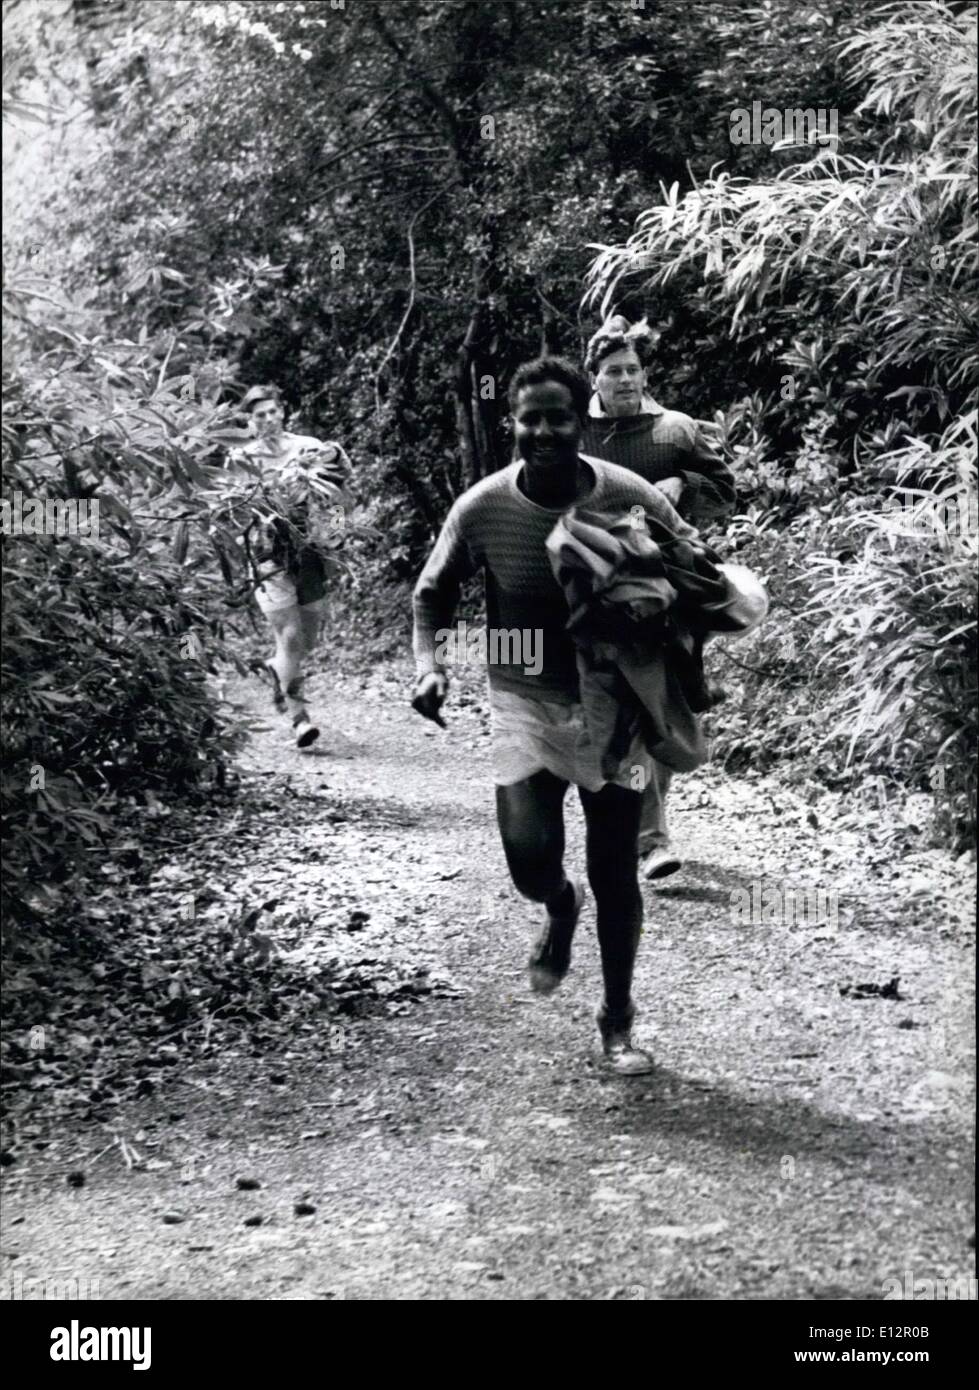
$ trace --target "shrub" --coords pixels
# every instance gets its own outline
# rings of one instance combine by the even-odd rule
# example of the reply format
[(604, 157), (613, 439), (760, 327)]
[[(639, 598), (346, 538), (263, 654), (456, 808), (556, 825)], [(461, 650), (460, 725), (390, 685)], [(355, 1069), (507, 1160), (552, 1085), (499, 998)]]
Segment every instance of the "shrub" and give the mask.
[(190, 350), (173, 334), (164, 342), (95, 341), (78, 330), (76, 313), (33, 279), (9, 287), (5, 302), (9, 368), (4, 379), (3, 488), (6, 533), (12, 529), (16, 504), (75, 501), (98, 505), (98, 534), (4, 534), (2, 633), (5, 659), (2, 704), (5, 740), (2, 792), (5, 883), (8, 905), (23, 912), (32, 893), (56, 875), (63, 880), (82, 871), (112, 824), (106, 813), (128, 794), (200, 791), (223, 781), (245, 731), (235, 711), (221, 705), (212, 678), (227, 661), (241, 666), (227, 646), (225, 627), (243, 598), (245, 581), (235, 529), (222, 518), (210, 492), (208, 460), (220, 439), (227, 412), (198, 401)]
[(935, 491), (923, 486), (915, 506), (859, 509), (832, 528), (842, 546), (840, 553), (817, 558), (816, 592), (807, 605), (805, 616), (815, 624), (821, 649), (815, 680), (822, 693), (819, 718), (824, 728), (824, 746), (844, 752), (846, 761), (937, 794), (943, 820), (959, 841), (971, 843), (975, 832), (977, 663), (975, 635), (976, 509), (976, 412), (953, 422), (935, 449), (920, 441), (891, 454), (899, 484), (911, 473), (922, 479), (943, 478), (947, 483)]

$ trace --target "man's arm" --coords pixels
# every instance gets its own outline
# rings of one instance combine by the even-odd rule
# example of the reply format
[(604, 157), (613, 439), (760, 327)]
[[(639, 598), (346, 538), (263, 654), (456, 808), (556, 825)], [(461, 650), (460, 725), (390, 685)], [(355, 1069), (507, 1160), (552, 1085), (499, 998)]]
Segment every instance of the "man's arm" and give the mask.
[(689, 539), (696, 537), (698, 533), (695, 527), (684, 521), (659, 484), (651, 484), (639, 479), (643, 486), (643, 504), (646, 512), (678, 538)]
[(462, 583), (476, 572), (477, 563), (465, 535), (465, 498), (460, 498), (453, 504), (435, 546), (416, 584), (413, 596), (414, 627), (413, 644), (418, 679), (432, 672), (444, 673), (444, 667), (437, 657), (438, 631), (448, 629), (452, 623)]
[(736, 499), (735, 476), (694, 420), (685, 417), (689, 429), (685, 431), (687, 437), (682, 449), (682, 467), (676, 471), (684, 484), (680, 502), (686, 514), (705, 519), (723, 516), (734, 507)]

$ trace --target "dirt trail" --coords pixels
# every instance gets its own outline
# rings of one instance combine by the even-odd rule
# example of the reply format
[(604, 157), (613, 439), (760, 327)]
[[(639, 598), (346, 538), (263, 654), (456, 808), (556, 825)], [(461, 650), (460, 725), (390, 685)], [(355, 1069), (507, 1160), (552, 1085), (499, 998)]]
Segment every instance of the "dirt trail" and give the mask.
[[(906, 1278), (958, 1278), (971, 1273), (971, 942), (959, 907), (964, 868), (927, 849), (891, 863), (861, 835), (759, 778), (737, 782), (712, 769), (677, 780), (673, 815), (687, 870), (660, 890), (645, 890), (647, 917), (637, 976), (638, 1038), (656, 1053), (658, 1072), (629, 1082), (604, 1076), (591, 1057), (600, 978), (592, 915), (586, 911), (571, 976), (550, 1000), (530, 996), (523, 969), (538, 913), (509, 889), (493, 820), (483, 695), (471, 680), (455, 693), (447, 734), (422, 724), (406, 707), (407, 667), (396, 664), (369, 680), (321, 675), (310, 686), (326, 734), (318, 757), (295, 753), (279, 723), (253, 740), (246, 762), (358, 807), (358, 815), (319, 823), (288, 811), (263, 851), (229, 840), (229, 876), (371, 907), (356, 944), (363, 957), (393, 952), (455, 985), (386, 1017), (349, 1020), (314, 1047), (303, 1034), (273, 1056), (248, 1047), (189, 1067), (162, 1095), (133, 1105), (128, 1119), (152, 1170), (131, 1171), (84, 1126), (74, 1138), (92, 1157), (85, 1186), (73, 1191), (42, 1153), (9, 1173), (4, 1295), (15, 1277), (96, 1279), (102, 1299), (878, 1299)], [(731, 920), (731, 890), (782, 881), (833, 886), (841, 906), (840, 928)], [(840, 987), (897, 977), (903, 999), (859, 998)], [(568, 798), (570, 864), (583, 864), (580, 809)], [(236, 1190), (241, 1174), (260, 1181), (257, 1190)]]

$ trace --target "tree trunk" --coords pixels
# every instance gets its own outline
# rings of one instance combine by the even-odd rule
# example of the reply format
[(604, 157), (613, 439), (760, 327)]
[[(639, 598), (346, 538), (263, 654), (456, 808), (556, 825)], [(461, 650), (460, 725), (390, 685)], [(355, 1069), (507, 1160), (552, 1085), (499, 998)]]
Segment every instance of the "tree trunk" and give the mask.
[[(71, 0), (71, 12), (88, 72), (93, 118), (96, 125), (106, 125), (119, 96), (108, 84), (102, 81), (99, 68), (114, 38), (122, 32), (129, 18), (127, 0)], [(142, 68), (145, 76), (145, 62), (138, 57), (130, 66), (127, 76), (137, 76)]]
[(456, 422), (465, 486), (470, 487), (484, 475), (473, 415), (473, 373), (476, 343), (483, 306), (478, 301), (473, 307), (465, 336), (456, 353), (455, 404)]

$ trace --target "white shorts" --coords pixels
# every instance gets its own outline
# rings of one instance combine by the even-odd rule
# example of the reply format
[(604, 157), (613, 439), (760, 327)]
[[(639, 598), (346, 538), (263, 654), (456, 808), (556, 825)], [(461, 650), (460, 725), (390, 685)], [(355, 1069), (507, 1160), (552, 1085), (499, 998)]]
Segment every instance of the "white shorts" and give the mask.
[(265, 616), (297, 607), (304, 612), (325, 613), (328, 601), (325, 596), (300, 604), (295, 579), (284, 571), (277, 570), (264, 579), (254, 591), (254, 597), (259, 608)]
[(642, 791), (651, 778), (653, 760), (638, 735), (614, 778), (608, 779), (601, 770), (601, 750), (591, 743), (585, 724), (582, 706), (518, 694), (490, 687), (491, 729), (491, 750), (494, 784), (507, 786), (526, 779), (544, 768), (563, 780), (590, 791), (597, 791), (610, 782), (631, 790)]

